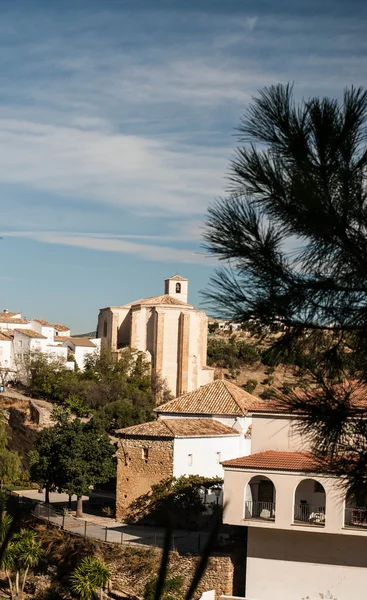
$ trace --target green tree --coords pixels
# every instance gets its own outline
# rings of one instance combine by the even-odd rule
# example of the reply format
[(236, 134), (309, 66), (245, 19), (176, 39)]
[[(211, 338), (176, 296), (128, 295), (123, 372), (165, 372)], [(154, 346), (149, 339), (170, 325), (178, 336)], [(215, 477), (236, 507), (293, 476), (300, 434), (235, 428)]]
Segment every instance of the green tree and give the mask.
[(130, 505), (127, 519), (134, 522), (147, 518), (152, 519), (158, 524), (163, 525), (167, 524), (167, 515), (170, 513), (172, 524), (180, 528), (184, 522), (185, 527), (197, 526), (199, 517), (204, 509), (203, 502), (203, 498), (201, 493), (204, 488), (207, 491), (215, 487), (222, 486), (223, 480), (217, 477), (209, 478), (197, 475), (189, 475), (191, 476), (171, 477), (166, 479), (152, 486), (150, 492), (139, 497)]
[(71, 590), (76, 596), (82, 600), (89, 600), (92, 598), (97, 596), (97, 591), (100, 590), (100, 597), (103, 598), (103, 590), (107, 585), (111, 575), (107, 566), (100, 560), (94, 557), (86, 556), (81, 561), (70, 577), (71, 583)]
[(342, 103), (328, 98), (313, 98), (296, 105), (291, 86), (279, 85), (264, 89), (247, 110), (238, 128), (240, 145), (231, 166), (231, 194), (210, 206), (205, 232), (206, 248), (229, 266), (217, 271), (207, 293), (208, 300), (228, 318), (238, 321), (254, 320), (270, 327), (277, 322), (285, 331), (273, 348), (277, 361), (291, 360), (294, 355), (305, 358), (304, 383), (319, 388), (319, 392), (289, 397), (290, 408), (302, 409), (307, 417), (304, 423), (314, 442), (314, 451), (328, 460), (328, 467), (347, 477), (350, 485), (367, 485), (367, 425), (364, 411), (351, 401), (354, 392), (350, 385), (334, 387), (351, 378), (362, 383), (367, 379), (367, 267), (365, 259), (367, 248), (367, 189), (366, 180), (367, 158), (366, 130), (367, 118), (367, 93), (360, 88), (346, 89)]
[(23, 528), (19, 533), (14, 535), (3, 556), (2, 566), (4, 567), (8, 579), (10, 592), (13, 599), (17, 599), (23, 596), (28, 573), (30, 569), (35, 567), (38, 563), (43, 552), (37, 540), (35, 532)]
[(0, 411), (0, 489), (2, 489), (4, 484), (12, 484), (19, 476), (21, 461), (19, 455), (8, 448), (8, 438), (6, 428), (6, 423), (3, 412)]
[(40, 432), (35, 444), (35, 449), (31, 457), (31, 469), (32, 477), (38, 482), (46, 485), (46, 489), (54, 487), (69, 494), (77, 496), (77, 517), (81, 517), (83, 510), (82, 496), (89, 493), (90, 488), (107, 481), (115, 475), (115, 463), (113, 459), (115, 449), (108, 436), (95, 419), (83, 424), (79, 419), (71, 420), (68, 412), (59, 411), (55, 416), (56, 420), (55, 425)]

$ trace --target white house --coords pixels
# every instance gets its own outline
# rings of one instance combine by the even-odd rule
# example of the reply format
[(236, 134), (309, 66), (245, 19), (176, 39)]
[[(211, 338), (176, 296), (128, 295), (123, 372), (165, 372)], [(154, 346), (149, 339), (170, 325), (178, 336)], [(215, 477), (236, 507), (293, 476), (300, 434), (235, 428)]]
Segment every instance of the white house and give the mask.
[[(224, 523), (234, 526), (246, 527), (248, 532), (247, 547), (243, 554), (246, 562), (246, 600), (292, 600), (328, 598), (342, 600), (361, 600), (367, 587), (367, 556), (365, 550), (367, 542), (367, 516), (366, 495), (359, 498), (346, 492), (342, 481), (334, 475), (327, 473), (311, 453), (310, 440), (303, 435), (299, 426), (302, 415), (290, 415), (274, 402), (264, 402), (252, 408), (252, 454), (224, 462)], [(367, 403), (360, 396), (355, 400), (359, 409), (366, 409)]]
[(9, 312), (8, 309), (4, 309), (0, 314), (0, 330), (28, 329), (30, 328), (30, 322), (26, 319), (22, 318), (21, 313), (17, 313)]
[(100, 346), (101, 340), (99, 339), (79, 338), (72, 337), (65, 339), (62, 345), (67, 353), (68, 348), (73, 355), (76, 363), (79, 369), (83, 370), (85, 365), (85, 361), (86, 357), (100, 352)]
[(258, 399), (230, 382), (217, 380), (156, 408), (157, 420), (116, 431), (119, 440), (117, 475), (117, 513), (119, 517), (123, 516), (130, 503), (140, 495), (148, 492), (152, 485), (170, 476), (179, 477), (183, 475), (198, 475), (206, 477), (223, 477), (224, 472), (221, 461), (251, 453), (251, 407), (259, 403)]

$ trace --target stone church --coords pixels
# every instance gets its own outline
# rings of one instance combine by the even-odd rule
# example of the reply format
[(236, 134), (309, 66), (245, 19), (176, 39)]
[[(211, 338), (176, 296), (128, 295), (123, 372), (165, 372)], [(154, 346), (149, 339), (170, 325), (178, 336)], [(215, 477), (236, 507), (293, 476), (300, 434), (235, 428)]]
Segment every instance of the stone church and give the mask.
[(100, 309), (98, 318), (97, 335), (113, 352), (125, 347), (130, 347), (146, 353), (152, 364), (152, 370), (163, 378), (174, 396), (178, 396), (194, 390), (214, 380), (214, 370), (206, 365), (208, 320), (205, 312), (197, 310), (187, 302), (188, 296), (188, 280), (178, 275), (165, 280), (164, 295), (141, 299), (122, 306), (113, 306)]

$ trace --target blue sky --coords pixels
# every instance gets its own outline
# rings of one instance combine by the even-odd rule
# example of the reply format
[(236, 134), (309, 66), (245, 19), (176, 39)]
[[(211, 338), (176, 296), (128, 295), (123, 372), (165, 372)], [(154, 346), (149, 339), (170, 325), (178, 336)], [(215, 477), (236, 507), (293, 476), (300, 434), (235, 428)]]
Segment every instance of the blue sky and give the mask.
[(164, 279), (177, 272), (189, 278), (190, 301), (198, 305), (213, 268), (213, 260), (206, 257), (200, 248), (201, 227), (209, 201), (225, 193), (228, 164), (236, 142), (232, 132), (252, 96), (263, 86), (281, 82), (294, 81), (297, 96), (328, 95), (339, 97), (347, 84), (366, 85), (366, 27), (367, 7), (365, 1), (334, 1), (283, 2), (231, 0), (40, 0), (1, 0), (0, 39), (0, 180), (1, 234), (0, 309), (21, 310), (26, 315), (69, 324), (76, 333), (94, 329), (99, 308), (161, 293)]

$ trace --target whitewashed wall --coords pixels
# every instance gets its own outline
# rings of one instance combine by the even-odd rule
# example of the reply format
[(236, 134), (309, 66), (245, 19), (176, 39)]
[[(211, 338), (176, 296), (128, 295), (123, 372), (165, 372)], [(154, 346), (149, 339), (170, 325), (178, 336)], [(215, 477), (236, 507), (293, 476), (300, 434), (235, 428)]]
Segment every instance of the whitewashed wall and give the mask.
[[(174, 449), (173, 472), (174, 476), (178, 477), (182, 475), (199, 475), (208, 477), (223, 476), (223, 468), (219, 461), (231, 459), (239, 456), (239, 436), (217, 436), (213, 437), (177, 438), (174, 441)], [(188, 459), (190, 454), (193, 459)]]

